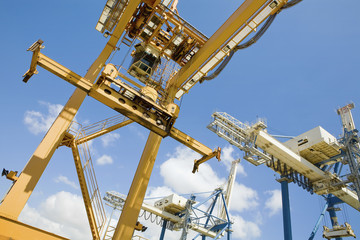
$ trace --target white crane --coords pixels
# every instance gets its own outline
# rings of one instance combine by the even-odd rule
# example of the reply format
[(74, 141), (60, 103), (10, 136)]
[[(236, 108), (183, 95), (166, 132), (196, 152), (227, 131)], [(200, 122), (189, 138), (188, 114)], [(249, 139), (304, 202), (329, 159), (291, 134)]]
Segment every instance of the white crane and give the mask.
[[(236, 177), (237, 169), (240, 159), (233, 161), (227, 181), (224, 185), (227, 189), (223, 192), (223, 187), (218, 188), (203, 202), (197, 204), (194, 200), (194, 196), (190, 200), (175, 194), (170, 195), (155, 202), (153, 206), (144, 202), (142, 205), (142, 210), (150, 214), (160, 217), (164, 223), (164, 221), (170, 222), (171, 230), (182, 230), (181, 239), (186, 239), (188, 229), (198, 232), (197, 236), (208, 237), (212, 239), (218, 239), (225, 235), (225, 231), (229, 231), (231, 224), (229, 216), (229, 211), (232, 193)], [(112, 191), (106, 193), (104, 199), (113, 210), (121, 210), (126, 200), (126, 196), (116, 192)], [(111, 239), (113, 228), (109, 223), (104, 239)], [(200, 210), (200, 206), (209, 200), (212, 200), (207, 211)], [(216, 204), (220, 207), (219, 215), (215, 217), (212, 213)], [(164, 239), (164, 235), (160, 236), (160, 240)]]

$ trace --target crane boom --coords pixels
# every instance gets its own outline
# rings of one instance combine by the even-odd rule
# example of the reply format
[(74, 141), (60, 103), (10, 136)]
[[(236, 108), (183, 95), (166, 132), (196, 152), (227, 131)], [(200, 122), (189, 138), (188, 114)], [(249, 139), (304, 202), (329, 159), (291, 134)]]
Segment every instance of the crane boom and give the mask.
[[(82, 77), (39, 52), (43, 41), (39, 41), (28, 49), (34, 53), (29, 69), (24, 76), (24, 82), (37, 73), (36, 66), (40, 66), (74, 85), (78, 88), (51, 127), (0, 206), (0, 215), (13, 219), (17, 219), (55, 151), (66, 137), (65, 132), (70, 124), (87, 94), (127, 117), (128, 121), (119, 127), (134, 121), (149, 129), (150, 133), (124, 207), (122, 215), (114, 234), (114, 239), (127, 240), (131, 238), (151, 174), (162, 137), (170, 136), (205, 156), (201, 159), (195, 162), (194, 170), (201, 163), (215, 156), (219, 157), (220, 149), (214, 151), (173, 127), (179, 113), (179, 107), (174, 103), (175, 99), (179, 99), (203, 77), (215, 68), (226, 56), (267, 18), (281, 10), (288, 0), (245, 0), (231, 16), (209, 39), (189, 24), (176, 13), (176, 1), (169, 5), (171, 1), (151, 0), (108, 0), (95, 28), (106, 36), (111, 36), (98, 58), (94, 61), (86, 75)], [(121, 65), (117, 67), (112, 63), (105, 64), (110, 55), (119, 47), (119, 42), (131, 52), (132, 60), (129, 69)], [(157, 66), (165, 62), (175, 65), (170, 74), (165, 75), (167, 67), (161, 68)], [(265, 159), (269, 156), (253, 148), (252, 152), (257, 153)], [(315, 173), (311, 173), (317, 179), (322, 179), (321, 171)], [(309, 165), (307, 171), (312, 171)]]
[[(236, 175), (239, 162), (240, 164), (240, 159), (237, 160), (234, 160), (232, 163), (230, 171), (228, 178), (227, 185), (225, 193), (225, 200), (226, 206), (228, 209), (229, 212), (230, 207), (232, 192), (236, 178)], [(226, 219), (226, 213), (225, 204), (222, 209), (219, 217), (223, 219)]]
[(187, 92), (204, 76), (218, 65), (230, 52), (234, 48), (241, 42), (265, 20), (269, 16), (279, 11), (283, 5), (288, 1), (285, 0), (247, 0), (237, 9), (221, 27), (217, 30), (197, 53), (190, 60), (173, 78), (169, 80), (167, 91), (168, 91), (168, 102), (174, 98), (180, 99), (183, 94)]
[[(278, 141), (265, 131), (266, 125), (261, 121), (250, 126), (239, 121), (227, 114), (217, 112), (212, 115), (214, 119), (209, 125), (208, 128), (219, 136), (225, 139), (231, 143), (237, 146), (242, 150), (246, 152), (244, 159), (249, 160), (256, 165), (267, 162), (273, 161), (273, 165), (267, 165), (275, 171), (282, 175), (287, 175), (290, 171), (306, 178), (309, 186), (313, 188), (314, 192), (320, 195), (330, 193), (334, 195), (357, 210), (359, 210), (360, 206), (359, 200), (355, 192), (347, 187), (338, 176), (329, 172), (325, 172)], [(258, 160), (253, 159), (258, 156)], [(274, 164), (274, 159), (278, 160)]]

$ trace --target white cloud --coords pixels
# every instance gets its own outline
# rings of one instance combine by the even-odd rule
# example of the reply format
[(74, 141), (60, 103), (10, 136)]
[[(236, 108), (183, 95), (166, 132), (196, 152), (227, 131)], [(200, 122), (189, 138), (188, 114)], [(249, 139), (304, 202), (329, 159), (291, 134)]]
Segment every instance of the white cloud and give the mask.
[(81, 196), (62, 191), (55, 194), (49, 197), (44, 201), (40, 205), (38, 208), (31, 207), (27, 204), (18, 219), (23, 222), (39, 228), (71, 239), (82, 240), (92, 239), (83, 201)]
[(107, 134), (102, 136), (101, 139), (103, 146), (106, 147), (110, 146), (111, 144), (120, 138), (120, 134), (116, 133), (107, 133)]
[(253, 189), (246, 186), (242, 184), (235, 182), (234, 185), (232, 193), (231, 203), (230, 208), (231, 211), (235, 211), (242, 212), (246, 210), (255, 210), (258, 205), (259, 205), (257, 192)]
[(103, 165), (112, 164), (113, 162), (113, 160), (111, 156), (105, 154), (103, 155), (99, 158), (96, 161), (97, 164), (99, 165)]
[[(176, 193), (183, 194), (211, 191), (221, 186), (224, 186), (227, 180), (218, 176), (218, 174), (213, 170), (209, 164), (205, 163), (201, 164), (198, 172), (194, 174), (192, 173), (193, 161), (195, 159), (199, 159), (200, 155), (185, 147), (177, 147), (173, 156), (172, 156), (160, 166), (160, 173), (164, 180), (165, 185), (174, 190)], [(255, 190), (235, 181), (232, 193), (230, 210), (241, 212), (247, 210), (253, 210), (259, 205), (258, 200), (259, 200), (257, 192)]]
[[(236, 156), (234, 152), (235, 151), (232, 145), (228, 145), (222, 149), (221, 158), (221, 159), (226, 166), (229, 171), (231, 168), (232, 163), (234, 160), (239, 159), (239, 156)], [(240, 164), (238, 164), (237, 171), (237, 173), (245, 176), (247, 175), (245, 171), (243, 166)]]
[(36, 135), (40, 133), (45, 133), (50, 127), (62, 109), (64, 105), (57, 104), (53, 104), (46, 102), (41, 102), (40, 100), (39, 105), (44, 106), (48, 109), (46, 113), (42, 113), (37, 111), (31, 110), (29, 110), (25, 112), (24, 121), (25, 124), (28, 128), (30, 132)]
[(70, 186), (75, 189), (79, 189), (79, 186), (74, 182), (69, 180), (66, 176), (60, 175), (58, 177), (53, 180), (58, 183), (63, 183)]
[(259, 225), (255, 222), (250, 221), (246, 221), (245, 219), (238, 215), (234, 215), (236, 216), (232, 216), (234, 223), (232, 227), (233, 231), (234, 230), (232, 234), (233, 238), (238, 239), (244, 239), (249, 240), (259, 238), (261, 235), (261, 231)]
[(276, 189), (277, 190), (266, 191), (265, 193), (271, 196), (268, 199), (265, 204), (265, 208), (270, 210), (269, 215), (270, 216), (272, 216), (279, 212), (282, 208), (282, 202), (281, 191)]
[[(160, 199), (161, 198), (168, 196), (174, 193), (174, 191), (170, 188), (166, 186), (162, 186), (158, 187), (150, 187), (148, 188), (146, 197), (145, 197), (146, 203), (151, 204)], [(150, 200), (146, 200), (146, 198), (150, 198), (148, 199)]]
[(218, 176), (210, 166), (210, 165), (206, 163), (200, 164), (199, 171), (194, 174), (192, 172), (194, 161), (195, 159), (199, 159), (201, 156), (195, 152), (188, 148), (182, 146), (176, 148), (174, 155), (172, 156), (160, 166), (160, 173), (164, 180), (164, 183), (171, 188), (176, 192), (180, 194), (187, 193), (202, 192), (207, 191), (211, 191), (218, 187), (222, 185), (226, 182), (226, 178), (219, 178)]
[[(176, 148), (173, 154), (169, 155), (169, 159), (160, 165), (160, 173), (163, 178), (164, 186), (149, 187), (147, 193), (146, 198), (150, 198), (146, 202), (150, 204), (159, 199), (153, 199), (156, 197), (164, 197), (174, 193), (181, 194), (185, 194), (212, 191), (226, 183), (227, 179), (218, 175), (207, 162), (200, 165), (199, 170), (196, 174), (192, 173), (193, 164), (195, 159), (199, 159), (201, 156), (190, 149), (182, 146)], [(232, 217), (235, 221), (233, 228), (233, 232), (234, 239), (255, 239), (261, 236), (260, 226), (262, 220), (254, 221), (254, 218), (261, 219), (261, 215), (254, 211), (259, 204), (259, 198), (256, 191), (242, 184), (235, 182), (233, 192), (230, 209), (232, 213), (239, 212), (250, 211), (254, 213), (251, 221), (236, 215)], [(147, 231), (143, 233), (135, 232), (135, 234), (145, 237), (150, 240), (156, 240), (160, 237), (161, 227), (149, 221), (145, 221), (143, 217), (138, 219), (142, 224), (148, 227)], [(181, 235), (181, 231), (171, 231), (167, 230), (165, 235), (165, 239), (170, 240), (175, 240), (179, 239)], [(189, 231), (188, 239), (192, 239), (197, 233), (193, 231)], [(227, 157), (229, 163), (231, 163), (231, 150), (226, 150), (228, 154)], [(198, 195), (196, 200), (202, 200), (209, 195)], [(203, 205), (205, 212), (208, 205)]]

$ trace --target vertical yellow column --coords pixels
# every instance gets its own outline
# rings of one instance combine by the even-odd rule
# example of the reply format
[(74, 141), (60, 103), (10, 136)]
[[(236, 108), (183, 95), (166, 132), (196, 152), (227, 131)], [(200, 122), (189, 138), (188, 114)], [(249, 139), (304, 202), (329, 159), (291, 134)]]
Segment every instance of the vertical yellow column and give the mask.
[(98, 228), (95, 217), (93, 208), (92, 207), (91, 201), (84, 173), (83, 164), (82, 164), (78, 146), (77, 145), (74, 139), (71, 144), (72, 154), (73, 152), (74, 161), (77, 173), (80, 186), (87, 215), (93, 239), (94, 240), (99, 240), (100, 238)]
[[(0, 206), (0, 215), (2, 215), (12, 219), (17, 219), (45, 169), (56, 149), (59, 145), (63, 138), (66, 130), (76, 114), (87, 94), (80, 89), (76, 89), (53, 124), (44, 137), (25, 167)], [(91, 82), (95, 81), (97, 76), (117, 44), (126, 26), (137, 7), (141, 2), (141, 0), (130, 0), (123, 14), (109, 40), (104, 48), (98, 57), (91, 66), (87, 73), (84, 77)]]
[(16, 181), (0, 206), (0, 214), (13, 219), (17, 219), (46, 167), (59, 144), (63, 139), (65, 132), (78, 110), (86, 95), (86, 93), (77, 88), (51, 127), (46, 134), (36, 150), (21, 173), (17, 181)]
[(145, 195), (148, 184), (150, 178), (157, 154), (162, 138), (162, 137), (152, 132), (150, 132), (149, 136), (147, 141), (142, 155), (130, 189), (118, 223), (114, 234), (112, 240), (131, 240), (136, 222), (137, 222), (138, 217)]

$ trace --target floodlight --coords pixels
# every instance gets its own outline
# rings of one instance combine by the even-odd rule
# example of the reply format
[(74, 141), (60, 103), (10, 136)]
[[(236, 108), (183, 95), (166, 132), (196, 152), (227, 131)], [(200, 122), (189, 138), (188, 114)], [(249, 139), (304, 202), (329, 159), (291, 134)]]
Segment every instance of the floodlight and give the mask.
[[(108, 0), (104, 8), (96, 26), (96, 30), (102, 33), (106, 30), (108, 30), (110, 34), (111, 32), (117, 23), (121, 16), (129, 0)], [(109, 35), (105, 36), (105, 33), (104, 36), (106, 37)]]

